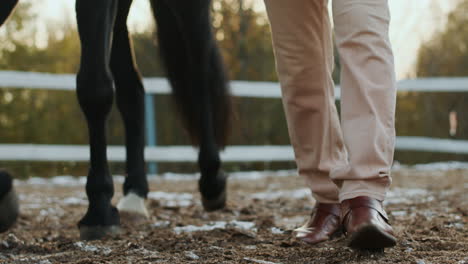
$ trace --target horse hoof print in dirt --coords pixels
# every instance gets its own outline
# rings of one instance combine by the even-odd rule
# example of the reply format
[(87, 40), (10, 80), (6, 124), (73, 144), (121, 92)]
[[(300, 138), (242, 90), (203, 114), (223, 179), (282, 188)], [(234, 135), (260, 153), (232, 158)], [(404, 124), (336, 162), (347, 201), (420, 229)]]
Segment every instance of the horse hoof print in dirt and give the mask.
[(17, 197), (13, 187), (13, 181), (11, 177), (8, 173), (4, 171), (0, 171), (0, 233), (5, 231), (9, 228), (15, 223), (19, 213), (19, 206)]

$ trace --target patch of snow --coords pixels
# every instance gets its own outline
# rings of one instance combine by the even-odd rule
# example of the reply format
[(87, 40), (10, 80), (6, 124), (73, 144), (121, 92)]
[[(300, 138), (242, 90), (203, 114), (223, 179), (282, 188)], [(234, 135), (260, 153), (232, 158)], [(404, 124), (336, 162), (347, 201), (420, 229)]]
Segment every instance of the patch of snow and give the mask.
[(408, 204), (416, 202), (426, 202), (429, 196), (429, 191), (425, 190), (426, 189), (410, 188), (395, 188), (387, 192), (387, 196), (385, 202), (384, 200), (384, 204), (388, 205), (391, 204), (397, 204), (399, 203)]
[(216, 221), (218, 222), (214, 222), (201, 226), (197, 226), (191, 225), (179, 227), (175, 227), (173, 230), (176, 234), (187, 233), (197, 232), (202, 231), (211, 231), (217, 229), (225, 229), (226, 227), (226, 222), (222, 221)]
[(85, 185), (86, 183), (86, 178), (84, 177), (63, 176), (62, 176), (59, 176), (51, 178), (51, 183), (55, 185), (69, 186), (78, 185)]
[(248, 245), (244, 247), (245, 249), (250, 250), (256, 250), (257, 248), (257, 246), (253, 245)]
[(157, 200), (162, 206), (169, 207), (188, 207), (192, 205), (196, 202), (194, 199), (193, 195), (189, 193), (161, 192), (151, 192), (147, 195), (149, 199)]
[[(297, 175), (297, 170), (280, 170), (278, 171), (255, 171), (233, 172), (228, 172), (229, 179), (234, 180), (260, 180), (269, 177), (285, 177), (293, 175)], [(152, 181), (166, 180), (171, 181), (198, 180), (201, 173), (184, 174), (178, 173), (172, 173), (168, 172), (161, 175), (149, 175), (149, 179)]]
[(282, 263), (278, 263), (267, 261), (261, 260), (250, 258), (245, 257), (244, 260), (249, 261), (254, 263), (265, 264), (280, 264)]
[(170, 226), (170, 221), (158, 221), (154, 223), (153, 222), (152, 227), (159, 228), (165, 228)]
[(284, 232), (284, 231), (276, 227), (272, 227), (270, 230), (272, 234), (283, 234)]
[(300, 188), (302, 189), (288, 190), (273, 191), (267, 192), (262, 192), (256, 193), (250, 196), (250, 197), (254, 199), (267, 200), (275, 200), (280, 198), (301, 199), (306, 198), (310, 198), (311, 200), (311, 192), (309, 188)]
[(448, 228), (454, 228), (459, 230), (463, 230), (464, 228), (464, 224), (462, 223), (460, 223), (456, 222), (458, 223), (453, 223), (445, 224), (444, 226)]
[(257, 232), (257, 228), (255, 227), (255, 223), (246, 221), (240, 221), (234, 220), (232, 221), (231, 221), (226, 224), (226, 228), (231, 228), (237, 230), (243, 230)]
[(53, 207), (48, 207), (50, 208), (42, 209), (39, 211), (39, 215), (43, 217), (48, 217), (52, 216), (59, 217), (63, 216), (65, 214), (64, 210), (58, 207), (52, 208)]
[(143, 256), (143, 259), (147, 259), (158, 258), (160, 257), (158, 251), (151, 251), (144, 248), (138, 248), (130, 251), (129, 253), (141, 255)]
[(251, 222), (233, 220), (229, 222), (221, 221), (212, 222), (208, 224), (201, 226), (187, 225), (189, 226), (175, 227), (173, 230), (176, 234), (198, 232), (203, 231), (212, 231), (218, 229), (234, 229), (240, 232), (252, 232), (257, 233), (257, 228), (255, 227), (255, 223)]
[(87, 204), (87, 201), (85, 199), (74, 197), (69, 197), (62, 200), (61, 199), (61, 203), (68, 205), (83, 205)]
[(253, 180), (260, 180), (264, 179), (268, 177), (286, 177), (290, 176), (297, 175), (297, 171), (295, 170), (281, 170), (277, 171), (253, 171), (247, 172), (249, 171), (241, 172), (235, 172), (229, 173), (229, 178), (235, 180), (242, 180), (246, 181)]
[(168, 172), (158, 175), (153, 175), (148, 178), (152, 181), (158, 181), (162, 180), (167, 181), (185, 181), (187, 180), (191, 181), (196, 180), (200, 177), (200, 173), (193, 173), (189, 174), (175, 173)]
[(196, 260), (200, 259), (201, 258), (192, 251), (185, 251), (184, 253), (187, 258), (189, 259)]
[(112, 251), (110, 248), (106, 247), (100, 247), (96, 246), (80, 241), (79, 242), (75, 242), (74, 245), (75, 246), (82, 251), (87, 252), (93, 252), (100, 253), (105, 255), (109, 255)]
[(437, 212), (428, 210), (425, 210), (420, 213), (429, 220), (430, 220), (437, 216), (438, 214)]
[(211, 249), (218, 250), (222, 250), (220, 251), (224, 250), (224, 248), (216, 246), (210, 246)]
[[(87, 178), (86, 176), (79, 176), (63, 175), (61, 176), (57, 176), (49, 178), (46, 178), (32, 177), (28, 179), (23, 181), (19, 180), (19, 184), (40, 185), (48, 185), (69, 186), (69, 187), (76, 186), (83, 186), (86, 184)], [(114, 182), (123, 183), (125, 178), (124, 176), (118, 175), (114, 175), (113, 178)]]
[(453, 170), (464, 169), (468, 169), (468, 162), (464, 162), (452, 161), (450, 162), (440, 162), (425, 164), (419, 164), (412, 167), (415, 169), (424, 171), (433, 170), (440, 170), (444, 171)]
[(390, 213), (394, 216), (398, 217), (407, 216), (407, 212), (403, 210), (399, 211), (393, 211)]
[(23, 181), (17, 181), (21, 183), (25, 183), (33, 185), (45, 185), (49, 183), (49, 180), (44, 178), (34, 177), (33, 177)]

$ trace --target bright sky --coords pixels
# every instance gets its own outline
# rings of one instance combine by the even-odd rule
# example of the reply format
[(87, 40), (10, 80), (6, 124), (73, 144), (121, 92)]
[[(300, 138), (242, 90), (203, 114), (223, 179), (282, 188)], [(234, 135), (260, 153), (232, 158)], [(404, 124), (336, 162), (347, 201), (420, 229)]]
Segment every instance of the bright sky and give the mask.
[[(395, 54), (396, 68), (398, 79), (414, 76), (413, 71), (418, 49), (422, 41), (429, 39), (434, 32), (442, 28), (446, 21), (446, 15), (455, 7), (457, 0), (389, 0), (389, 3), (392, 16), (392, 22), (390, 30), (390, 38), (392, 42)], [(40, 5), (44, 11), (39, 18), (43, 21), (51, 20), (57, 22), (65, 18), (70, 19), (74, 22), (74, 8), (75, 0), (40, 0)], [(129, 20), (130, 28), (134, 30), (143, 30), (148, 24), (151, 18), (149, 8), (149, 0), (134, 0)], [(256, 9), (264, 11), (263, 1), (259, 0), (254, 0)]]

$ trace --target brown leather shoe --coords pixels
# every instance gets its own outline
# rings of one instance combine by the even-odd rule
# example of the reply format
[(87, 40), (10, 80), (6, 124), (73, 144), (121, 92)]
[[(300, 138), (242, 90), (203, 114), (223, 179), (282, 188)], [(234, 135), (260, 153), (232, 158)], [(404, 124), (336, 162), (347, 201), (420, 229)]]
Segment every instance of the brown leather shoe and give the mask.
[(331, 204), (317, 203), (313, 210), (310, 218), (308, 222), (303, 226), (294, 230), (295, 237), (307, 243), (312, 244), (316, 244), (330, 239), (337, 236), (341, 235), (340, 216), (340, 204)]
[(394, 235), (393, 230), (388, 221), (388, 217), (383, 208), (382, 204), (379, 200), (364, 196), (360, 196), (352, 199), (346, 200), (341, 203), (342, 224), (343, 226), (345, 235), (348, 237), (348, 246), (353, 248), (364, 249), (381, 249), (387, 247), (392, 247), (396, 245), (396, 239)]

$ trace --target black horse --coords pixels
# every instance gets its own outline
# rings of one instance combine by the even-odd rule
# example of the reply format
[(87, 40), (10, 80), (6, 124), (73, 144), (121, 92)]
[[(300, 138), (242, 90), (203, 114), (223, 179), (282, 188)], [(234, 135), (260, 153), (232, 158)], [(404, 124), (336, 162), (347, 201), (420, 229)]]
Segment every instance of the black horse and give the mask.
[[(77, 78), (77, 95), (79, 104), (87, 120), (90, 146), (90, 166), (86, 186), (89, 205), (86, 215), (80, 220), (78, 225), (82, 239), (98, 239), (117, 230), (120, 223), (119, 211), (148, 216), (144, 203), (148, 192), (144, 158), (144, 88), (135, 62), (126, 22), (132, 0), (76, 0), (77, 23), (81, 42), (81, 63)], [(199, 188), (205, 210), (213, 211), (224, 207), (226, 198), (226, 175), (220, 170), (221, 164), (219, 150), (225, 146), (229, 127), (231, 109), (227, 81), (221, 57), (212, 33), (210, 11), (211, 0), (150, 0), (154, 16), (157, 22), (159, 47), (172, 89), (174, 99), (183, 121), (194, 145), (199, 147), (199, 155), (198, 162), (201, 173)], [(125, 125), (127, 158), (126, 165), (127, 176), (125, 180), (123, 190), (125, 195), (115, 209), (111, 204), (114, 191), (112, 176), (109, 171), (106, 153), (106, 121), (114, 99), (114, 95)], [(0, 8), (0, 23), (4, 22), (13, 9), (18, 0), (2, 0)], [(0, 207), (3, 200), (15, 200), (11, 190), (7, 187), (12, 186), (8, 175), (3, 173), (5, 180), (4, 196), (0, 192)], [(3, 201), (8, 205), (11, 214), (6, 211), (8, 207), (0, 208), (2, 215), (14, 215), (13, 203)], [(6, 229), (11, 223), (11, 217), (4, 221), (0, 218), (0, 229)]]

